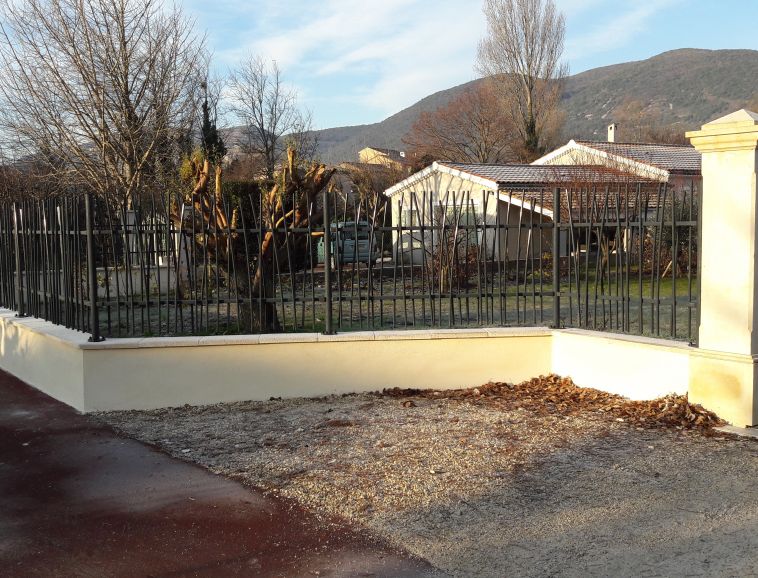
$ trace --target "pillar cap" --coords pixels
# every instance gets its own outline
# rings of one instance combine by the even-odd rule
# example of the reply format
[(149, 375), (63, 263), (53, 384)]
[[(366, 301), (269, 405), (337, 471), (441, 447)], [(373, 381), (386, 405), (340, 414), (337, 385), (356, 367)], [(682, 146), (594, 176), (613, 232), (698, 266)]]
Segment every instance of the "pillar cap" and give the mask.
[(758, 113), (753, 112), (746, 109), (742, 109), (703, 125), (699, 131), (690, 131), (685, 135), (696, 149), (701, 152), (754, 149), (758, 146)]

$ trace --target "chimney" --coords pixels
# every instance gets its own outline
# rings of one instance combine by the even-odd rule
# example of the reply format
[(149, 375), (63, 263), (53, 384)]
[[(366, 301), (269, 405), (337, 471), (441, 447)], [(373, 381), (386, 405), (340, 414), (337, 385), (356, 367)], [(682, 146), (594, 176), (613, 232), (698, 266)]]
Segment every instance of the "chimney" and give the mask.
[(607, 140), (612, 143), (616, 142), (616, 134), (618, 130), (619, 126), (617, 123), (613, 123), (608, 126), (608, 135)]

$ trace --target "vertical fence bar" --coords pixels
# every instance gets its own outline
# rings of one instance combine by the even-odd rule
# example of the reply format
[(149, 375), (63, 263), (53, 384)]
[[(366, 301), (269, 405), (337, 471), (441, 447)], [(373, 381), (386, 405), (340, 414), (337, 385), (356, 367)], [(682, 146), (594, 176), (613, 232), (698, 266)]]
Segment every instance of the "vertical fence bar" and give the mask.
[(97, 272), (96, 268), (94, 244), (92, 194), (89, 193), (85, 195), (85, 215), (86, 237), (87, 263), (87, 271), (89, 290), (90, 312), (90, 329), (91, 335), (89, 339), (90, 342), (100, 342), (105, 339), (100, 334), (97, 291), (98, 287), (97, 282)]
[(561, 220), (560, 209), (560, 188), (553, 189), (553, 261), (552, 266), (553, 288), (554, 297), (553, 298), (553, 328), (560, 328), (560, 309), (561, 305), (560, 300), (560, 224)]
[(19, 228), (21, 225), (19, 217), (19, 210), (15, 201), (12, 206), (13, 216), (13, 230), (16, 277), (16, 285), (15, 289), (16, 295), (16, 301), (17, 317), (24, 317), (23, 294), (22, 284), (23, 278), (21, 268), (21, 259), (19, 233)]
[(325, 317), (325, 326), (324, 335), (332, 335), (335, 333), (333, 327), (332, 307), (331, 266), (331, 221), (329, 197), (328, 191), (324, 189), (323, 198), (323, 215), (324, 237), (324, 279), (326, 308)]

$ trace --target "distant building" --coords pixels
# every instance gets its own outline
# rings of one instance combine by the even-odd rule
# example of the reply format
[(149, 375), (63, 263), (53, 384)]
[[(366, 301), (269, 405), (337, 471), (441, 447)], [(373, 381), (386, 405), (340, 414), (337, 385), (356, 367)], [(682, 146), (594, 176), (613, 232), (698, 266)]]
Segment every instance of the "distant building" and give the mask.
[(697, 184), (701, 179), (701, 155), (694, 147), (687, 145), (674, 145), (647, 143), (630, 143), (614, 142), (619, 125), (613, 124), (608, 127), (609, 141), (594, 141), (574, 140), (533, 162), (532, 165), (564, 165), (602, 166), (642, 178), (668, 184), (678, 190), (688, 190), (691, 183)]
[(405, 173), (400, 173), (392, 167), (382, 164), (350, 162), (343, 162), (336, 166), (336, 170), (332, 178), (333, 182), (349, 202), (356, 201), (360, 198), (359, 191), (359, 183), (371, 190), (381, 192), (394, 184), (403, 177)]
[[(661, 187), (677, 192), (698, 191), (701, 178), (701, 155), (693, 146), (615, 142), (618, 126), (614, 123), (608, 127), (608, 142), (573, 140), (529, 165), (507, 164), (498, 165), (454, 163), (439, 161), (427, 168), (409, 176), (384, 192), (391, 204), (393, 226), (410, 227), (432, 227), (440, 211), (451, 211), (466, 224), (475, 223), (509, 225), (520, 231), (520, 235), (501, 236), (483, 243), (488, 249), (488, 258), (524, 260), (533, 245), (531, 224), (553, 219), (551, 190), (557, 188), (564, 191), (601, 190), (606, 187), (631, 190), (638, 186), (646, 188), (646, 215), (649, 219), (656, 214)], [(395, 251), (416, 263), (422, 260), (417, 235), (406, 234), (394, 236)], [(573, 200), (561, 206), (561, 217), (582, 219)], [(552, 241), (546, 233), (539, 242), (539, 246), (549, 247)], [(626, 208), (619, 205), (613, 209), (622, 213)], [(565, 239), (561, 239), (561, 255), (564, 251)]]
[(404, 152), (392, 149), (373, 147), (367, 147), (359, 151), (358, 156), (359, 163), (375, 165), (380, 165), (400, 171), (407, 172), (410, 166), (410, 164)]
[[(551, 189), (557, 187), (564, 190), (597, 185), (602, 186), (635, 183), (651, 184), (650, 180), (633, 177), (602, 166), (578, 166), (496, 165), (455, 163), (438, 161), (384, 191), (391, 205), (393, 226), (401, 225), (405, 232), (392, 234), (394, 250), (403, 260), (419, 264), (425, 259), (421, 249), (424, 244), (417, 234), (406, 231), (417, 227), (433, 227), (448, 214), (453, 214), (453, 218), (465, 225), (483, 224), (502, 227), (509, 226), (521, 234), (499, 234), (491, 230), (488, 238), (479, 237), (474, 241), (486, 247), (487, 258), (501, 260), (524, 260), (535, 255), (535, 247), (550, 247), (552, 243), (551, 233), (546, 229), (541, 239), (533, 239), (533, 224), (553, 220)], [(563, 234), (561, 254), (566, 254), (567, 238)], [(561, 210), (567, 214), (568, 206)]]

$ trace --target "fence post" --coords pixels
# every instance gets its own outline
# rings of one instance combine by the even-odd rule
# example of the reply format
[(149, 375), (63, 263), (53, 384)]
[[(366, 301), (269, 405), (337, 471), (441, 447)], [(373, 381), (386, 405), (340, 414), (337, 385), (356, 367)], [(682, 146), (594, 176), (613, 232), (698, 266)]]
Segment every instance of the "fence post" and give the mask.
[(326, 335), (334, 335), (332, 309), (333, 299), (331, 283), (331, 221), (329, 197), (328, 190), (325, 189), (323, 195), (323, 214), (324, 236), (324, 278), (326, 305), (325, 322), (325, 329), (323, 333)]
[(555, 188), (553, 192), (553, 258), (552, 268), (553, 288), (554, 299), (553, 300), (553, 328), (558, 329), (561, 324), (560, 311), (561, 307), (560, 288), (560, 224), (561, 220), (560, 207), (560, 188)]
[(93, 217), (93, 211), (91, 193), (86, 193), (85, 198), (86, 246), (87, 252), (87, 272), (90, 308), (90, 329), (91, 335), (89, 339), (90, 342), (100, 342), (105, 339), (100, 335), (98, 303), (97, 292), (98, 288), (94, 246)]
[(15, 277), (16, 281), (15, 289), (17, 317), (25, 317), (23, 302), (23, 294), (22, 285), (23, 277), (21, 269), (20, 243), (19, 236), (20, 219), (19, 218), (19, 209), (15, 201), (12, 206), (13, 214), (13, 224), (14, 246), (15, 265), (16, 273)]
[(689, 386), (689, 401), (701, 404), (737, 426), (758, 425), (758, 285), (755, 274), (758, 267), (758, 226), (755, 209), (758, 196), (758, 113), (741, 110), (701, 126), (701, 130), (686, 133), (692, 144), (702, 155), (702, 187), (699, 211), (702, 224), (699, 234), (699, 283), (700, 319), (698, 334), (699, 348), (690, 351)]

